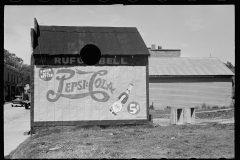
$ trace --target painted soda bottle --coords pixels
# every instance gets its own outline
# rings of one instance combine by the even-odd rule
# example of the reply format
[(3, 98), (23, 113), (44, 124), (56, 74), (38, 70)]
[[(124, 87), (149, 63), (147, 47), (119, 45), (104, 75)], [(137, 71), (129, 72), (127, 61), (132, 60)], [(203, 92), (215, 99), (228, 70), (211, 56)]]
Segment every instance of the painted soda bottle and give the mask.
[(131, 83), (128, 88), (125, 92), (121, 93), (116, 102), (111, 106), (110, 111), (113, 115), (117, 115), (117, 111), (118, 113), (122, 108), (123, 106), (127, 101), (129, 97), (129, 94), (133, 86), (133, 84)]

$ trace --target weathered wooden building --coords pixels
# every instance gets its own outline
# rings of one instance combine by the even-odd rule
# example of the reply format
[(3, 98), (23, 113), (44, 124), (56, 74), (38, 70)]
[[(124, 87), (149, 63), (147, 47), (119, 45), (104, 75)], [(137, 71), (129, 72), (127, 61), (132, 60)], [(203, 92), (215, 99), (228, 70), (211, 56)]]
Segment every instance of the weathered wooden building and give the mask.
[[(31, 127), (53, 126), (70, 125), (104, 125), (145, 123), (149, 122), (148, 103), (148, 56), (150, 55), (144, 42), (136, 27), (85, 27), (63, 26), (39, 26), (35, 20), (35, 27), (32, 31), (32, 40), (33, 52), (31, 60), (32, 73), (31, 82)], [(87, 65), (80, 59), (80, 52), (87, 44), (95, 45), (100, 49), (102, 56), (99, 62), (92, 66)], [(111, 107), (117, 101), (122, 104), (122, 108), (117, 114), (110, 112)], [(89, 52), (89, 58), (91, 58), (91, 52)], [(121, 97), (123, 92), (125, 96)]]
[(172, 57), (180, 57), (181, 55), (181, 50), (179, 49), (164, 49), (160, 46), (157, 47), (157, 49), (153, 43), (151, 47), (152, 48), (148, 48), (150, 54), (150, 58), (159, 57), (157, 58)]
[(232, 101), (231, 97), (232, 93), (232, 77), (234, 74), (230, 69), (225, 66), (226, 65), (216, 58), (190, 58), (180, 57), (178, 58), (149, 58), (149, 90), (150, 104), (156, 109), (164, 109), (168, 106), (200, 106), (204, 105), (209, 106), (229, 106)]
[(4, 101), (9, 101), (13, 99), (14, 97), (15, 99), (15, 95), (19, 95), (20, 94), (19, 90), (17, 86), (19, 81), (18, 69), (14, 67), (9, 65), (4, 62)]

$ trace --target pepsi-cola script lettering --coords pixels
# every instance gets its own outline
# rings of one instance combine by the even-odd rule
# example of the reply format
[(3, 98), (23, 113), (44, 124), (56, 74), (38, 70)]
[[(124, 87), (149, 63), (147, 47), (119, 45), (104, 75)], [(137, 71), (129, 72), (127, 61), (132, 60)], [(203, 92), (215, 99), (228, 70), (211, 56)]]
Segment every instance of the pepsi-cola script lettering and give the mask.
[[(96, 78), (99, 74), (99, 76), (103, 76), (107, 74), (109, 72), (106, 70), (100, 70), (96, 72), (92, 71), (88, 72), (81, 71), (76, 69), (76, 71), (71, 69), (59, 69), (56, 74), (60, 74), (64, 73), (64, 75), (60, 76), (62, 77), (58, 76), (56, 78), (59, 82), (59, 84), (57, 92), (53, 91), (55, 90), (50, 90), (48, 91), (46, 96), (48, 101), (51, 102), (55, 102), (61, 97), (63, 97), (71, 99), (76, 99), (83, 98), (89, 96), (94, 100), (98, 102), (105, 102), (109, 100), (110, 99), (110, 95), (106, 92), (105, 91), (110, 91), (113, 95), (113, 92), (115, 89), (112, 82), (107, 83), (106, 79), (100, 78)], [(74, 77), (75, 73), (82, 75), (85, 74), (93, 74), (90, 79), (89, 82), (86, 80), (81, 80), (77, 82), (75, 82), (67, 83), (66, 80), (68, 80)], [(88, 86), (88, 92), (76, 94), (63, 94), (62, 91), (69, 92), (69, 93), (74, 91), (75, 90), (82, 90), (87, 88)], [(102, 99), (96, 97), (95, 94), (96, 94), (99, 93), (103, 95)], [(98, 91), (94, 91), (94, 87), (92, 86), (95, 86), (95, 88), (99, 88)], [(103, 91), (99, 91), (99, 89), (102, 89)], [(65, 85), (66, 83), (65, 88), (64, 87), (64, 83)], [(53, 97), (55, 98), (50, 98)]]

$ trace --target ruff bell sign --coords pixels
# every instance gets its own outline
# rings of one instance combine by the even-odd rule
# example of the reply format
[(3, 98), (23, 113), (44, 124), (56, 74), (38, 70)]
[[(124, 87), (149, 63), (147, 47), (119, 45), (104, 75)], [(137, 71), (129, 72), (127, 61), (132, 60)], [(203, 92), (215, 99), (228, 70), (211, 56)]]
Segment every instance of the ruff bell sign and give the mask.
[[(79, 65), (84, 64), (80, 57), (54, 57), (54, 64), (68, 65), (79, 64)], [(110, 64), (115, 65), (126, 65), (128, 64), (125, 59), (125, 58), (121, 57), (123, 58), (101, 58), (97, 64), (95, 65), (112, 65)]]
[[(78, 125), (104, 125), (127, 124), (136, 124), (149, 122), (148, 104), (148, 60), (149, 52), (139, 33), (135, 27), (79, 27), (45, 26), (38, 26), (35, 19), (35, 28), (31, 30), (33, 53), (31, 59), (31, 95), (31, 131), (36, 127), (51, 126)], [(86, 65), (81, 59), (79, 55), (82, 48), (88, 44), (93, 44), (100, 48), (102, 56), (99, 61), (94, 65)], [(89, 58), (91, 58), (91, 52), (89, 52)]]

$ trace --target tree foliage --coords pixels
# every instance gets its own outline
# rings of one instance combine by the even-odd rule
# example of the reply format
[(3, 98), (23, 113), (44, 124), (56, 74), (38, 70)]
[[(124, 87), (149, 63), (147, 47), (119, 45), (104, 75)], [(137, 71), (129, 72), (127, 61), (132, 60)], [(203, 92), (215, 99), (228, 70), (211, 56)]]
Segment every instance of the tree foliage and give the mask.
[(12, 53), (11, 54), (8, 50), (4, 49), (4, 62), (9, 65), (19, 70), (18, 71), (17, 73), (19, 78), (18, 82), (19, 82), (18, 86), (25, 86), (25, 84), (30, 84), (30, 65), (24, 64), (24, 61), (19, 57), (15, 55), (17, 54)]
[(23, 63), (23, 60), (15, 55), (14, 53), (10, 53), (8, 50), (4, 49), (4, 60), (7, 64), (12, 66), (16, 68), (20, 67)]
[(232, 65), (231, 62), (226, 61), (228, 62), (225, 64), (234, 74), (235, 72), (235, 66)]

